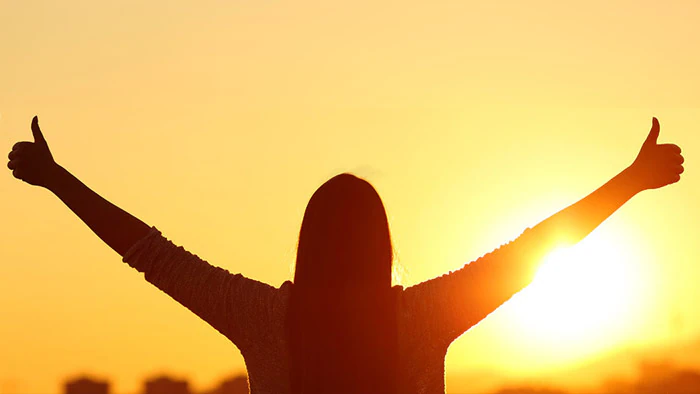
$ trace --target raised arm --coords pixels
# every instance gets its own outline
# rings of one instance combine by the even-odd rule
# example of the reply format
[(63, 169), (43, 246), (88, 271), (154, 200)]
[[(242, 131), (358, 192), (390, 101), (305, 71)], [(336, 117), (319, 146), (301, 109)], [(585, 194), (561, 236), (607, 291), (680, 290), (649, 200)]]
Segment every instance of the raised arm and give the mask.
[(122, 256), (127, 252), (129, 248), (148, 233), (149, 226), (137, 218), (106, 200), (89, 188), (69, 172), (55, 162), (39, 126), (36, 115), (32, 121), (31, 126), (34, 142), (23, 141), (15, 144), (8, 156), (8, 168), (13, 170), (13, 176), (32, 185), (43, 187), (51, 191), (59, 198), (101, 239), (114, 250)]
[(632, 164), (589, 195), (524, 232), (520, 237), (456, 271), (406, 289), (404, 297), (418, 320), (427, 320), (439, 323), (433, 325), (440, 333), (435, 334), (445, 339), (447, 344), (496, 309), (515, 294), (530, 284), (543, 257), (555, 248), (576, 243), (584, 238), (613, 213), (639, 192), (662, 187), (679, 181), (683, 168), (683, 158), (679, 147), (672, 144), (658, 144), (659, 126), (657, 119), (653, 118), (652, 127), (636, 158)]
[(684, 170), (682, 164), (684, 160), (679, 147), (673, 144), (658, 144), (657, 140), (659, 135), (660, 127), (657, 119), (653, 117), (651, 129), (637, 157), (633, 163), (605, 184), (583, 199), (559, 212), (537, 225), (533, 230), (537, 232), (538, 236), (553, 246), (570, 245), (578, 242), (584, 238), (606, 219), (635, 195), (641, 191), (658, 188), (680, 181), (680, 175)]
[(204, 260), (167, 240), (155, 229), (100, 196), (55, 162), (38, 124), (38, 119), (34, 117), (31, 127), (35, 142), (17, 142), (10, 153), (8, 166), (15, 177), (33, 185), (47, 188), (62, 200), (94, 233), (119, 254), (133, 267), (144, 274), (147, 280), (202, 318), (234, 342), (240, 348), (257, 342), (250, 338), (257, 338), (265, 333), (270, 319), (268, 315), (280, 292), (268, 285), (246, 278), (239, 274), (234, 275), (223, 269), (211, 265)]

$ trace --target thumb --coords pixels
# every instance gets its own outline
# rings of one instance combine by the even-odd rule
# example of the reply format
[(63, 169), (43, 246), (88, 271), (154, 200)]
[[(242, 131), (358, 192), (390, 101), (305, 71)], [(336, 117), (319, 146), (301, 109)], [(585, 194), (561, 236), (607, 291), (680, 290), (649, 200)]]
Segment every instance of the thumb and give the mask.
[(38, 122), (38, 117), (36, 116), (32, 119), (31, 128), (32, 132), (35, 142), (40, 143), (42, 143), (46, 145), (46, 141), (40, 129)]
[(652, 126), (650, 131), (644, 143), (644, 145), (654, 145), (658, 142), (657, 141), (660, 131), (660, 126), (658, 121), (657, 118), (653, 117), (652, 120)]

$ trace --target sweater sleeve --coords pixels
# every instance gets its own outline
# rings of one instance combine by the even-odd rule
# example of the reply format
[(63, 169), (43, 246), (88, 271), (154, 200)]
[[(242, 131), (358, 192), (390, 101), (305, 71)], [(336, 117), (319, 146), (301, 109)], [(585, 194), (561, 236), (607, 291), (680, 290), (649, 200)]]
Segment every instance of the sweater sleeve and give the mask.
[(527, 229), (515, 240), (502, 246), (457, 270), (408, 288), (403, 292), (404, 303), (411, 321), (428, 337), (438, 341), (447, 346), (455, 339), (471, 327), (476, 324), (521, 290), (531, 283), (541, 260), (550, 249), (538, 241), (535, 229)]
[(163, 237), (156, 228), (152, 227), (148, 234), (138, 241), (124, 254), (123, 261), (145, 275), (145, 279), (189, 309), (232, 341), (241, 351), (250, 344), (254, 344), (256, 336), (268, 325), (273, 302), (278, 289), (263, 283), (249, 279), (240, 274), (232, 274), (226, 270), (212, 265)]

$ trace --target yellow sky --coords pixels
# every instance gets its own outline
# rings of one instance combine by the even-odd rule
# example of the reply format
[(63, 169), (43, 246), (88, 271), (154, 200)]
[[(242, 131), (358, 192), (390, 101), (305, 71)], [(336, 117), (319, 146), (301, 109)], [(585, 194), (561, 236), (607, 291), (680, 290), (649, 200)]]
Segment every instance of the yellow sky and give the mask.
[[(594, 233), (590, 244), (613, 241), (614, 254), (639, 273), (633, 310), (589, 351), (535, 340), (513, 325), (523, 300), (514, 300), (452, 344), (447, 361), (448, 377), (481, 371), (523, 377), (577, 366), (616, 351), (700, 337), (699, 295), (696, 291), (700, 184), (693, 162), (700, 156), (700, 53), (700, 4), (693, 2), (590, 1), (576, 5), (559, 1), (404, 2), (132, 1), (6, 1), (0, 1), (0, 145), (8, 152), (15, 141), (31, 138), (29, 123), (35, 113), (57, 161), (105, 197), (158, 228), (171, 239), (214, 264), (275, 285), (291, 278), (297, 235), (305, 205), (316, 188), (332, 175), (348, 170), (371, 181), (385, 201), (405, 285), (411, 285), (455, 269), (517, 236), (521, 231), (587, 194), (633, 161), (655, 115), (661, 122), (661, 140), (680, 144), (688, 161), (680, 184), (639, 195)], [(17, 182), (7, 170), (0, 178), (3, 224), (0, 229), (0, 393), (58, 393), (61, 379), (84, 371), (111, 379), (114, 393), (137, 392), (144, 377), (164, 370), (190, 379), (195, 388), (208, 388), (224, 375), (243, 367), (239, 353), (224, 337), (148, 283), (99, 240), (49, 192)]]

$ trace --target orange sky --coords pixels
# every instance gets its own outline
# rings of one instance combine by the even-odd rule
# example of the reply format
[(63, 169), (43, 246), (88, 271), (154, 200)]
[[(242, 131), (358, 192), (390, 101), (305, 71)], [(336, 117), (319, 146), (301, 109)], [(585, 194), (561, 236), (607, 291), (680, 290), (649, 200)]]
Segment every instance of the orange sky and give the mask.
[[(699, 295), (696, 291), (700, 184), (693, 162), (700, 156), (700, 53), (700, 5), (693, 2), (590, 1), (577, 6), (555, 1), (515, 2), (354, 2), (150, 1), (93, 2), (69, 0), (0, 2), (0, 144), (8, 153), (14, 141), (30, 139), (29, 121), (36, 113), (56, 160), (99, 193), (162, 231), (168, 237), (216, 265), (277, 286), (291, 277), (297, 235), (306, 201), (320, 184), (339, 172), (350, 171), (371, 181), (384, 199), (406, 287), (457, 268), (517, 236), (523, 230), (592, 191), (633, 161), (655, 115), (661, 121), (661, 142), (671, 141), (683, 147), (687, 170), (679, 185), (639, 195), (607, 222), (579, 250), (598, 263), (578, 266), (589, 277), (606, 277), (606, 255), (617, 256), (607, 264), (635, 273), (623, 313), (590, 337), (556, 344), (557, 332), (545, 338), (522, 324), (528, 295), (517, 297), (454, 343), (447, 357), (448, 390), (452, 376), (482, 372), (522, 378), (578, 367), (611, 353), (700, 337)], [(241, 355), (224, 337), (148, 283), (99, 240), (49, 192), (20, 183), (7, 170), (0, 178), (3, 225), (0, 229), (0, 394), (58, 393), (62, 379), (86, 371), (112, 380), (114, 393), (137, 393), (144, 376), (163, 371), (189, 378), (196, 389), (210, 388), (222, 377), (243, 367)], [(545, 301), (538, 313), (557, 314)], [(594, 254), (604, 244), (607, 253)]]

